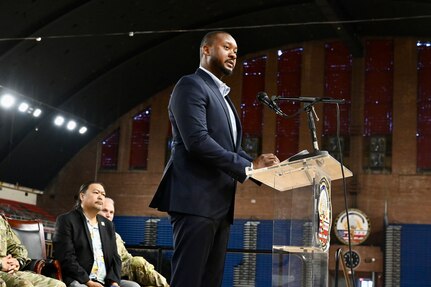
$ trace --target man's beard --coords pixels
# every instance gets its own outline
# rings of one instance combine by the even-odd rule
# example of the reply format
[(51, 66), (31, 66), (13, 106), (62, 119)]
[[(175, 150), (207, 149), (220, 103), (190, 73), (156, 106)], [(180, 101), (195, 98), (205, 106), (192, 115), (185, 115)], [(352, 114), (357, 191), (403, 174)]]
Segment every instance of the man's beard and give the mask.
[(233, 73), (233, 69), (231, 70), (225, 67), (224, 64), (224, 63), (218, 61), (214, 59), (213, 58), (212, 64), (213, 66), (218, 67), (218, 69), (222, 72), (223, 76), (229, 76)]
[(224, 76), (230, 76), (233, 72), (233, 68), (232, 70), (225, 68), (227, 67), (221, 66), (221, 70)]

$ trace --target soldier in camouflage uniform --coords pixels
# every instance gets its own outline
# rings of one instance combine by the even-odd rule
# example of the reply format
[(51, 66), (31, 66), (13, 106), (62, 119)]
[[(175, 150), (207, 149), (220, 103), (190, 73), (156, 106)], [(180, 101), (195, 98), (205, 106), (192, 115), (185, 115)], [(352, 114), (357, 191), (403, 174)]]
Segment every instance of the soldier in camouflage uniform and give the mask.
[[(128, 252), (120, 235), (116, 232), (116, 241), (118, 252), (121, 258), (122, 263), (121, 276), (125, 277), (138, 283), (142, 286), (149, 287), (169, 287), (169, 285), (164, 277), (155, 270), (153, 265), (151, 264), (141, 256), (133, 256)], [(99, 213), (112, 221), (114, 217), (115, 210), (114, 205), (114, 201), (110, 198), (105, 198), (102, 211)]]
[(66, 285), (61, 281), (28, 271), (20, 271), (32, 260), (27, 257), (28, 252), (22, 244), (16, 234), (12, 230), (9, 224), (4, 216), (0, 215), (0, 287), (66, 287)]

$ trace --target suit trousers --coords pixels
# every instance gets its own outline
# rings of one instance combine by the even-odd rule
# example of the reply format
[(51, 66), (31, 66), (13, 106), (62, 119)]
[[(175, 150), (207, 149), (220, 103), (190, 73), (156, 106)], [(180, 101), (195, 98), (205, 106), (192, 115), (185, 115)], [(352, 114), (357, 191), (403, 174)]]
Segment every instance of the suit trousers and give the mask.
[(226, 218), (218, 220), (204, 217), (174, 212), (169, 212), (173, 229), (174, 251), (172, 259), (172, 268), (171, 287), (220, 287), (222, 282), (224, 269), (225, 257), (229, 236), (230, 224)]

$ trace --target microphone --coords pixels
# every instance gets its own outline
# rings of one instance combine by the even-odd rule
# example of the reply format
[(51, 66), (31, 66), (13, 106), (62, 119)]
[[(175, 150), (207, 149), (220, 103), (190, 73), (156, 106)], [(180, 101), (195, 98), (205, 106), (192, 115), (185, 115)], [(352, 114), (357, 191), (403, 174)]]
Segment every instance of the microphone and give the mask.
[(282, 111), (275, 101), (271, 100), (265, 92), (259, 92), (257, 95), (257, 99), (262, 103), (264, 104), (274, 111), (275, 111), (276, 114), (281, 116), (285, 116), (284, 112)]

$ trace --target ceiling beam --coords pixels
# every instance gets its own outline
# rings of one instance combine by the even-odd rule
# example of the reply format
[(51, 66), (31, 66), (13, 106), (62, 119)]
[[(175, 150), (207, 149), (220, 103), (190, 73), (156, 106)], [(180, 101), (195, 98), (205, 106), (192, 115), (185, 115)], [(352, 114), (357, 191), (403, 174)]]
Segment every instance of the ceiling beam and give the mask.
[[(363, 46), (361, 42), (354, 33), (353, 24), (336, 23), (332, 25), (334, 29), (340, 38), (346, 45), (349, 49), (353, 57), (363, 57)], [(331, 3), (327, 0), (315, 0), (315, 4), (319, 7), (322, 13), (328, 21), (335, 22), (340, 22), (344, 19), (347, 19), (346, 15), (343, 15), (342, 11), (335, 5), (335, 0)]]

